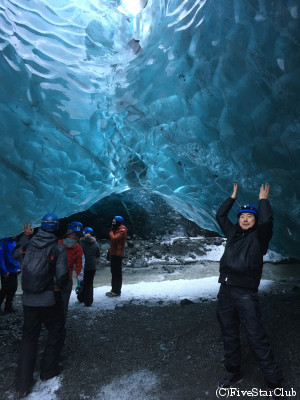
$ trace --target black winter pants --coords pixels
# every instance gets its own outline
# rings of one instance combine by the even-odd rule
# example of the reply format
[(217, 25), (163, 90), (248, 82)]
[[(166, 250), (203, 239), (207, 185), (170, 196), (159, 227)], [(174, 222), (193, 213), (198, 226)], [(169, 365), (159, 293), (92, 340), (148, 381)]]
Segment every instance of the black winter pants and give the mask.
[(45, 346), (41, 363), (41, 372), (40, 370), (41, 379), (49, 379), (59, 374), (59, 368), (58, 366), (60, 353), (62, 349), (65, 337), (64, 318), (62, 304), (55, 304), (54, 306), (46, 307), (35, 307), (23, 306), (23, 315), (24, 319), (23, 326), (23, 335), (19, 350), (19, 355), (17, 367), (15, 385), (17, 391), (21, 392), (30, 391), (33, 383), (33, 375), (37, 353), (39, 337), (42, 325), (44, 324), (48, 332)]
[(89, 271), (84, 271), (83, 288), (82, 292), (77, 295), (77, 297), (80, 302), (84, 302), (85, 306), (87, 306), (88, 307), (92, 305), (93, 301), (93, 286), (94, 276), (96, 271), (94, 270), (87, 270)]
[(121, 294), (122, 282), (122, 257), (112, 255), (111, 258), (111, 267), (112, 281), (111, 279), (112, 292), (113, 292), (119, 295)]
[(240, 334), (240, 323), (245, 331), (248, 342), (250, 346), (258, 358), (262, 372), (267, 383), (279, 383), (282, 379), (282, 372), (274, 358), (272, 351), (263, 326), (260, 307), (257, 292), (250, 289), (233, 287), (228, 285), (222, 284), (219, 291), (218, 297), (217, 316), (220, 325), (224, 345), (225, 367), (228, 372), (234, 373), (240, 371), (241, 363)]
[(6, 277), (3, 275), (1, 275), (1, 280), (0, 301), (0, 307), (5, 298), (5, 303), (4, 309), (5, 311), (9, 311), (12, 309), (12, 305), (13, 299), (18, 287), (17, 273), (8, 273), (10, 274)]

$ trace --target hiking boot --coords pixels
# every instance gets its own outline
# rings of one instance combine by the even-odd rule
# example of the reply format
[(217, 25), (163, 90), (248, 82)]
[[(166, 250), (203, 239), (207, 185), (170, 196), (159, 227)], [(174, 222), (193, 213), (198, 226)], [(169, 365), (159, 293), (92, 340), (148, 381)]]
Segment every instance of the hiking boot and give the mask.
[(119, 294), (117, 294), (111, 291), (107, 292), (106, 291), (106, 296), (111, 297), (117, 297), (121, 295)]
[(23, 399), (28, 396), (31, 392), (31, 390), (26, 390), (24, 391), (17, 391), (15, 392), (17, 400), (18, 399)]
[(22, 399), (27, 397), (32, 391), (32, 389), (36, 382), (36, 379), (32, 379), (31, 385), (24, 386), (22, 387), (19, 386), (19, 381), (18, 384), (16, 386), (15, 390), (15, 394), (17, 399)]
[(41, 374), (43, 373), (40, 374), (40, 378), (43, 382), (44, 381), (52, 379), (57, 376), (62, 372), (62, 365), (61, 363), (61, 368), (59, 365), (57, 371), (53, 373), (49, 374)]
[(271, 382), (266, 380), (266, 382), (268, 389), (269, 397), (267, 398), (271, 400), (280, 399), (284, 400), (286, 399), (286, 395), (285, 397), (284, 392), (282, 384), (283, 379), (280, 380), (276, 382)]
[(229, 388), (234, 385), (241, 382), (243, 379), (242, 380), (242, 375), (239, 373), (228, 373), (223, 379), (218, 382), (218, 387), (221, 388)]

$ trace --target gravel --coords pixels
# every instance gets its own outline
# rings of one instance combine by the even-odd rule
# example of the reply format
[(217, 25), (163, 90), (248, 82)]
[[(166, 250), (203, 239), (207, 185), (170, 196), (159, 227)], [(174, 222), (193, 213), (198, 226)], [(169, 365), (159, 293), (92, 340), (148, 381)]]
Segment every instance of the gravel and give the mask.
[[(218, 379), (223, 378), (224, 370), (222, 366), (223, 348), (218, 324), (215, 316), (216, 301), (201, 301), (197, 304), (187, 300), (179, 304), (154, 306), (129, 304), (109, 311), (105, 311), (73, 307), (69, 312), (67, 328), (67, 341), (61, 356), (63, 367), (60, 387), (53, 398), (60, 400), (188, 400), (216, 399), (216, 387)], [(293, 290), (286, 293), (260, 295), (261, 305), (267, 332), (276, 357), (283, 368), (285, 376), (285, 388), (295, 390), (300, 397), (299, 368), (300, 337), (299, 333), (300, 311), (300, 298), (298, 285)], [(17, 295), (14, 303), (18, 311), (14, 314), (0, 316), (0, 341), (1, 345), (0, 366), (0, 399), (14, 399), (13, 390), (14, 373), (16, 366), (18, 346), (21, 339), (22, 316), (21, 297)], [(243, 382), (239, 384), (240, 390), (265, 389), (264, 382), (257, 363), (242, 333)], [(40, 354), (46, 337), (43, 330), (40, 342)], [(37, 372), (40, 365), (37, 361)]]

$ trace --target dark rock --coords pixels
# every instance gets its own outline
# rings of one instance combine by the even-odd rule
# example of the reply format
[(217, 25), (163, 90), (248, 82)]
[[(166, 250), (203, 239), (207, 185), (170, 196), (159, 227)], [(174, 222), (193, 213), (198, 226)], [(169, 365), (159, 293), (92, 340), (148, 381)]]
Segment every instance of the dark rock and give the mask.
[(184, 299), (180, 301), (180, 305), (183, 306), (192, 305), (190, 304), (195, 304), (194, 302), (188, 299)]
[(127, 240), (127, 245), (129, 248), (133, 248), (134, 246), (134, 242), (130, 240)]
[(299, 292), (300, 291), (300, 287), (298, 286), (294, 286), (291, 290), (291, 292)]

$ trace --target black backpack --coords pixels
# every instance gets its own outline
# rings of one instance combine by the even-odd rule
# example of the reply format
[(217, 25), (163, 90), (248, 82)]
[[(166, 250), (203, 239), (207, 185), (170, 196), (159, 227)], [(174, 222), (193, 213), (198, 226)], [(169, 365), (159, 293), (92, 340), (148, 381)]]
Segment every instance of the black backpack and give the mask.
[(56, 265), (55, 248), (56, 242), (43, 248), (38, 248), (31, 244), (27, 248), (25, 257), (24, 258), (22, 266), (22, 287), (23, 291), (31, 293), (37, 293), (42, 292), (48, 290), (53, 290), (53, 279), (55, 272)]

